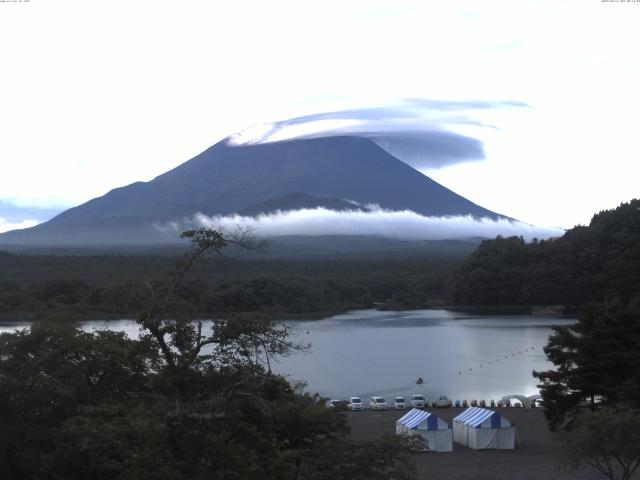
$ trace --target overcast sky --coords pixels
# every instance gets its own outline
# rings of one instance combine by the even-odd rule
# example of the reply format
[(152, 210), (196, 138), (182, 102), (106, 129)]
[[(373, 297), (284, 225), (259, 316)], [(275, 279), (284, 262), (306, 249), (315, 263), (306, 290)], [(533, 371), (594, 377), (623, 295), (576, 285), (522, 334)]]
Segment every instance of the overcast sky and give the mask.
[[(639, 196), (640, 148), (637, 115), (640, 110), (640, 3), (595, 0), (505, 1), (251, 1), (91, 1), (26, 0), (0, 2), (0, 162), (0, 231), (41, 221), (55, 209), (72, 206), (137, 180), (148, 180), (180, 164), (233, 132), (278, 127), (278, 135), (308, 133), (310, 129), (360, 128), (437, 181), (486, 208), (533, 224), (566, 227), (588, 222), (593, 213)], [(420, 146), (429, 141), (446, 145), (438, 152), (420, 157)], [(403, 125), (411, 135), (398, 135)]]

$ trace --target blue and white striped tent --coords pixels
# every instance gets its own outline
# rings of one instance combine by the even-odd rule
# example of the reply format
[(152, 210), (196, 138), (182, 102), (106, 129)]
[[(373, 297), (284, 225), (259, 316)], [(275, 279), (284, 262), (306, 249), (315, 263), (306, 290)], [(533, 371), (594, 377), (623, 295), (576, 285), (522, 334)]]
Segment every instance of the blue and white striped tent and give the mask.
[(427, 411), (416, 409), (412, 409), (396, 421), (396, 434), (419, 435), (423, 437), (428, 450), (443, 452), (452, 451), (452, 430), (446, 422), (434, 414)]
[(453, 440), (473, 449), (515, 449), (515, 428), (511, 422), (505, 418), (498, 412), (484, 408), (474, 407), (470, 407), (457, 416), (453, 420)]

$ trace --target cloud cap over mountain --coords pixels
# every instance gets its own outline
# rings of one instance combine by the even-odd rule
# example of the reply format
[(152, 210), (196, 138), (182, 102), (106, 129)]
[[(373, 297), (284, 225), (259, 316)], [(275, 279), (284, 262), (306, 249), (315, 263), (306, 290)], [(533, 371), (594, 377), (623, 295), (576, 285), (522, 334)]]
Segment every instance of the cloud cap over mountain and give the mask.
[(517, 101), (452, 101), (410, 98), (390, 106), (349, 109), (313, 114), (266, 124), (254, 125), (231, 136), (230, 143), (234, 145), (247, 145), (298, 139), (345, 135), (369, 138), (388, 152), (416, 168), (439, 168), (457, 163), (482, 160), (486, 157), (481, 140), (451, 130), (451, 126), (461, 125), (495, 129), (496, 127), (482, 122), (474, 118), (473, 112), (479, 110), (525, 108), (527, 104)]

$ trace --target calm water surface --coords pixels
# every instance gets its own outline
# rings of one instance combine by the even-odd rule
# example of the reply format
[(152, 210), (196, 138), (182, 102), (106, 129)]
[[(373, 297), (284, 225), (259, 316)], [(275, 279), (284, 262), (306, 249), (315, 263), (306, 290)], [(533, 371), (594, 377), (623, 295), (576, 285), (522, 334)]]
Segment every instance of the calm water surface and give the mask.
[[(392, 396), (422, 393), (429, 399), (445, 394), (453, 399), (483, 399), (498, 398), (510, 394), (538, 394), (532, 371), (551, 368), (542, 350), (551, 332), (551, 326), (573, 324), (574, 320), (525, 315), (509, 316), (472, 315), (448, 310), (430, 310), (387, 312), (372, 310), (355, 311), (318, 321), (301, 321), (295, 323), (297, 339), (313, 344), (310, 353), (295, 355), (280, 362), (279, 370), (294, 379), (306, 379), (310, 392), (317, 392), (332, 398), (346, 398), (352, 395), (367, 397), (374, 395)], [(427, 382), (421, 386), (414, 383), (420, 376)]]
[[(476, 315), (444, 310), (394, 311), (360, 310), (320, 320), (290, 322), (296, 339), (302, 343), (311, 343), (311, 351), (293, 355), (280, 361), (275, 368), (293, 380), (306, 380), (309, 390), (331, 398), (346, 398), (353, 395), (368, 397), (374, 395), (391, 396), (421, 393), (430, 399), (443, 394), (453, 399), (496, 399), (509, 394), (537, 394), (536, 381), (530, 372), (550, 368), (542, 349), (551, 333), (550, 326), (572, 324), (575, 320), (526, 315), (503, 316), (489, 315)], [(137, 327), (131, 320), (83, 322), (85, 330), (109, 329), (127, 332), (132, 337), (137, 336)], [(2, 324), (0, 331), (9, 331), (29, 324)], [(418, 376), (426, 380), (422, 386), (414, 384)]]

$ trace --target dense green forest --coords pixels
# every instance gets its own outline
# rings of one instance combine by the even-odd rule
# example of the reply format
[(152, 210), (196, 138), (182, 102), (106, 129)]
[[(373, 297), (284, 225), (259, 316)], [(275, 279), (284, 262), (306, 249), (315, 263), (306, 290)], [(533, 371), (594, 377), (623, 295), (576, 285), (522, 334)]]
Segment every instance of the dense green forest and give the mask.
[(448, 295), (453, 305), (554, 305), (577, 306), (614, 299), (627, 303), (640, 296), (640, 200), (633, 200), (612, 210), (604, 211), (594, 215), (589, 226), (578, 226), (570, 230), (561, 238), (526, 243), (522, 238), (514, 237), (483, 241), (475, 252), (459, 266), (448, 288)]
[[(443, 304), (445, 300), (445, 287), (455, 264), (452, 260), (419, 259), (349, 260), (252, 260), (210, 256), (194, 267), (178, 293), (184, 300), (195, 304), (202, 316), (233, 312), (259, 312), (279, 317), (316, 316), (357, 308), (368, 308), (382, 303), (388, 308), (415, 308)], [(175, 259), (167, 256), (115, 255), (20, 255), (0, 252), (0, 320), (14, 320), (39, 318), (54, 311), (72, 312), (79, 318), (110, 318), (134, 315), (137, 307), (131, 296), (143, 285), (162, 281), (174, 269)]]
[(456, 306), (515, 306), (556, 305), (577, 314), (577, 322), (571, 325), (554, 327), (544, 351), (552, 366), (550, 370), (534, 372), (543, 401), (543, 410), (550, 428), (555, 434), (563, 464), (571, 469), (588, 466), (613, 479), (629, 479), (640, 466), (640, 434), (636, 428), (640, 423), (640, 339), (640, 200), (635, 199), (616, 208), (594, 215), (589, 225), (575, 227), (559, 238), (527, 243), (520, 237), (499, 238), (482, 242), (476, 251), (458, 266), (446, 290), (449, 301)]

